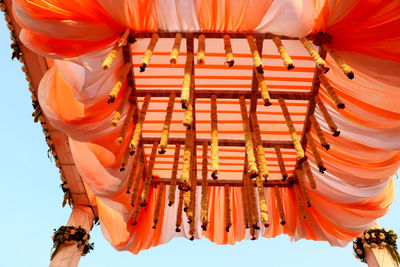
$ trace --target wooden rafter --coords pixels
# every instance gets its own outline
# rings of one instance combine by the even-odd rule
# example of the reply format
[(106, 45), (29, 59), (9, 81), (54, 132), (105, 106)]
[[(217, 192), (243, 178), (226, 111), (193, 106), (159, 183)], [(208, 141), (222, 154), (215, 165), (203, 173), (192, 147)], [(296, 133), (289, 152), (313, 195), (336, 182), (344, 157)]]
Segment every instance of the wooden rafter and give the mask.
[[(234, 187), (239, 187), (243, 186), (243, 181), (239, 179), (238, 180), (234, 180), (218, 179), (219, 180), (208, 179), (208, 186), (221, 186), (228, 185)], [(264, 181), (263, 184), (264, 187), (272, 187), (276, 186), (281, 187), (291, 187), (292, 183), (283, 182), (279, 180), (269, 180), (268, 182)], [(154, 185), (162, 183), (169, 185), (170, 183), (170, 179), (166, 178), (153, 178), (152, 183)], [(199, 178), (197, 181), (197, 186), (201, 186), (201, 181)], [(254, 186), (256, 186), (255, 183)]]

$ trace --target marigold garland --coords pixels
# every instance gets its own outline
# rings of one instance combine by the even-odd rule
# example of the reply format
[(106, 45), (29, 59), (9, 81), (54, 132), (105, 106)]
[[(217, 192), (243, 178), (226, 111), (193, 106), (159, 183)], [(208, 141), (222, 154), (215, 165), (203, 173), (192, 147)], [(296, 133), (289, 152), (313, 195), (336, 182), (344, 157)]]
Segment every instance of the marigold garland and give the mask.
[(285, 225), (286, 224), (285, 217), (284, 209), (282, 200), (280, 190), (278, 186), (274, 186), (274, 192), (278, 208), (279, 216), (281, 220), (281, 225)]
[(349, 79), (353, 79), (354, 78), (354, 74), (353, 71), (350, 66), (348, 66), (334, 49), (325, 45), (322, 46), (327, 50), (330, 55), (335, 61), (342, 71)]
[(135, 113), (136, 109), (136, 105), (132, 104), (130, 104), (127, 114), (121, 127), (120, 133), (118, 138), (117, 140), (119, 144), (122, 144), (125, 138), (129, 125), (131, 122)]
[(307, 218), (304, 206), (303, 201), (301, 197), (301, 194), (298, 185), (294, 184), (293, 186), (293, 190), (294, 190), (299, 209), (301, 215), (303, 219), (307, 219)]
[(205, 61), (205, 36), (204, 34), (200, 34), (198, 38), (198, 47), (197, 60), (197, 64), (200, 65), (204, 65)]
[(224, 187), (224, 201), (225, 219), (225, 231), (228, 232), (229, 232), (230, 227), (232, 226), (231, 211), (230, 202), (231, 204), (230, 197), (230, 189), (229, 185), (225, 184)]
[(265, 157), (265, 153), (262, 140), (261, 139), (261, 134), (256, 113), (255, 112), (251, 114), (251, 122), (253, 127), (255, 142), (256, 151), (258, 160), (259, 160), (259, 169), (261, 176), (265, 179), (267, 179), (269, 175), (268, 170), (267, 162)]
[(261, 222), (265, 227), (269, 227), (269, 218), (268, 213), (267, 206), (264, 193), (264, 187), (263, 182), (260, 176), (257, 176), (256, 179), (256, 186), (257, 188), (260, 211), (260, 214)]
[[(190, 202), (190, 216), (188, 216), (189, 220), (189, 224), (190, 230), (189, 228), (189, 233), (191, 236), (190, 240), (193, 242), (196, 231), (196, 207), (197, 183), (197, 172), (196, 167), (192, 168), (192, 184)], [(193, 158), (193, 166), (197, 165), (196, 164), (196, 158)]]
[(310, 133), (306, 133), (306, 136), (308, 143), (309, 144), (314, 157), (315, 161), (316, 162), (320, 172), (323, 173), (327, 170), (326, 169), (320, 155), (316, 146), (314, 142)]
[(258, 51), (257, 46), (252, 35), (248, 35), (247, 38), (248, 43), (253, 59), (253, 63), (255, 68), (257, 72), (261, 74), (264, 73), (264, 68), (260, 55)]
[(136, 180), (139, 180), (140, 187), (139, 185), (138, 190), (135, 199), (133, 194), (132, 192), (131, 199), (131, 204), (134, 208), (135, 207), (133, 215), (133, 221), (132, 225), (137, 225), (137, 221), (140, 215), (141, 210), (140, 199), (140, 195), (142, 194), (144, 186), (144, 182), (140, 183), (142, 181), (141, 176), (136, 177)]
[(207, 230), (208, 220), (208, 178), (207, 180), (208, 172), (208, 143), (204, 141), (203, 145), (202, 156), (202, 181), (201, 185), (202, 189), (201, 194), (201, 206), (200, 219), (202, 224), (201, 225), (202, 228), (205, 232)]
[(243, 179), (243, 185), (241, 188), (242, 200), (243, 216), (245, 228), (249, 228), (249, 223), (250, 225), (249, 218), (249, 213), (247, 193), (247, 189), (246, 184), (247, 184), (244, 180), (244, 176)]
[(286, 68), (289, 70), (294, 68), (294, 66), (293, 62), (291, 58), (287, 52), (281, 41), (281, 40), (278, 36), (274, 36), (272, 39), (272, 40), (277, 48), (280, 55)]
[(256, 72), (256, 76), (258, 84), (259, 87), (261, 92), (261, 96), (264, 102), (264, 106), (270, 106), (272, 105), (270, 101), (271, 99), (269, 94), (267, 85), (264, 79), (264, 78), (263, 74), (258, 74), (260, 73)]
[(161, 183), (158, 191), (156, 203), (156, 208), (155, 208), (153, 220), (154, 224), (152, 228), (155, 229), (159, 219), (161, 208), (162, 201), (164, 196), (165, 184), (163, 183)]
[(191, 159), (191, 168), (190, 173), (191, 189), (187, 192), (186, 196), (189, 197), (189, 202), (186, 201), (188, 200), (184, 198), (185, 211), (188, 219), (188, 223), (191, 224), (194, 218), (195, 207), (196, 187), (197, 183), (196, 162), (196, 158), (194, 155)]
[(118, 49), (126, 45), (128, 36), (129, 36), (130, 30), (128, 27), (124, 32), (120, 38), (115, 44), (112, 49), (107, 56), (103, 62), (102, 66), (103, 70), (108, 70), (114, 61), (120, 49)]
[(234, 64), (234, 60), (231, 43), (230, 38), (231, 37), (227, 34), (226, 33), (223, 37), (224, 43), (224, 49), (226, 57), (226, 65), (227, 63), (229, 67), (232, 67)]
[(245, 146), (247, 157), (247, 168), (251, 178), (255, 178), (258, 174), (258, 170), (257, 167), (254, 153), (253, 146), (250, 129), (249, 119), (247, 114), (247, 110), (244, 96), (241, 96), (239, 100), (240, 103), (241, 113), (245, 138)]
[(303, 164), (303, 170), (306, 172), (309, 182), (311, 188), (314, 189), (316, 188), (316, 183), (313, 175), (308, 161), (304, 161)]
[(278, 145), (274, 147), (276, 154), (278, 162), (278, 163), (282, 177), (282, 181), (286, 181), (288, 177), (288, 174), (286, 170), (282, 154), (280, 149), (280, 145), (279, 147)]
[(181, 177), (181, 183), (180, 183), (178, 188), (181, 190), (185, 191), (189, 191), (190, 189), (190, 173), (191, 161), (192, 153), (193, 147), (192, 149), (193, 139), (193, 132), (191, 129), (187, 129), (186, 132), (185, 142), (185, 146), (183, 158), (183, 163)]
[(313, 58), (317, 65), (317, 68), (321, 70), (325, 73), (329, 72), (329, 68), (324, 59), (322, 59), (318, 53), (314, 48), (312, 44), (309, 42), (307, 38), (303, 37), (299, 39), (301, 40), (300, 41), (306, 49), (312, 58)]
[(330, 148), (330, 146), (327, 141), (322, 131), (318, 122), (313, 114), (312, 113), (309, 117), (312, 125), (317, 134), (318, 137), (320, 141), (321, 145), (322, 146), (328, 151)]
[(128, 62), (129, 63), (125, 63), (121, 70), (119, 77), (117, 81), (112, 89), (109, 94), (109, 98), (107, 102), (108, 103), (113, 103), (115, 100), (121, 89), (123, 84), (126, 80), (128, 74), (131, 69), (132, 65), (132, 63)]
[[(127, 189), (126, 193), (128, 194), (130, 193), (130, 189), (132, 186), (136, 175), (136, 171), (138, 166), (137, 166), (139, 162), (139, 158), (142, 156), (142, 152), (143, 148), (140, 148), (140, 152), (139, 150), (138, 153), (136, 153), (133, 160), (131, 170), (128, 179), (127, 185)], [(129, 149), (127, 148), (125, 153), (128, 155), (129, 155)]]
[(252, 179), (251, 181), (249, 175), (246, 175), (247, 182), (247, 186), (250, 211), (250, 217), (251, 227), (257, 230), (261, 229), (260, 228), (258, 225), (258, 218), (259, 218), (257, 205), (254, 187), (254, 183)]
[(148, 197), (152, 178), (153, 169), (155, 164), (155, 160), (157, 155), (158, 142), (154, 142), (153, 145), (148, 166), (146, 173), (146, 177), (144, 182), (144, 186), (143, 190), (141, 194), (141, 206), (146, 206), (147, 204)]
[(323, 115), (325, 120), (327, 123), (332, 133), (332, 135), (336, 137), (340, 135), (340, 131), (338, 131), (338, 129), (332, 118), (326, 108), (319, 96), (317, 96), (316, 95), (315, 100), (320, 110)]
[(213, 179), (218, 179), (219, 163), (219, 159), (218, 155), (219, 151), (218, 142), (218, 133), (217, 112), (217, 108), (216, 95), (212, 95), (211, 98), (211, 117), (210, 115), (211, 121), (211, 165), (212, 173), (211, 175)]
[(169, 60), (170, 64), (176, 64), (178, 59), (179, 53), (182, 37), (183, 37), (181, 33), (177, 33), (175, 37), (175, 39), (172, 50), (170, 55), (170, 59)]
[(150, 102), (151, 96), (150, 94), (146, 94), (144, 101), (142, 105), (142, 108), (139, 115), (137, 123), (136, 122), (134, 133), (130, 143), (129, 146), (131, 150), (131, 154), (132, 156), (135, 152), (138, 146), (140, 139), (143, 125), (148, 107)]
[(336, 105), (338, 109), (343, 109), (345, 108), (345, 104), (342, 101), (337, 94), (335, 89), (334, 88), (328, 81), (324, 75), (320, 75), (319, 77), (324, 87), (327, 91), (329, 95)]
[(147, 66), (149, 65), (152, 54), (155, 47), (157, 43), (159, 36), (157, 33), (153, 33), (151, 39), (143, 57), (142, 62), (141, 60), (140, 72), (144, 72)]
[(145, 164), (143, 160), (141, 159), (138, 166), (135, 170), (135, 173), (132, 173), (133, 169), (131, 171), (131, 175), (135, 176), (134, 177), (134, 181), (131, 196), (131, 205), (135, 207), (135, 203), (138, 198), (139, 188), (140, 190), (140, 185), (142, 180), (143, 174), (145, 168)]
[(160, 149), (158, 153), (161, 154), (165, 154), (166, 150), (165, 150), (168, 144), (169, 133), (172, 116), (175, 100), (175, 94), (174, 92), (170, 94), (169, 100), (167, 108), (167, 112), (165, 118), (164, 127), (163, 125), (163, 130), (160, 142)]
[(121, 162), (120, 168), (120, 172), (121, 172), (125, 171), (126, 165), (127, 165), (130, 154), (130, 150), (128, 146), (127, 146), (124, 151), (123, 156)]
[(179, 191), (179, 197), (177, 213), (176, 223), (176, 227), (175, 231), (177, 232), (181, 232), (181, 229), (180, 229), (182, 222), (183, 203), (184, 193), (186, 192), (182, 191)]
[(194, 75), (192, 72), (191, 76), (190, 85), (190, 90), (189, 101), (187, 104), (187, 109), (186, 107), (184, 118), (182, 124), (187, 128), (191, 128), (193, 121), (193, 114), (194, 96)]
[(168, 205), (171, 206), (175, 203), (175, 195), (177, 183), (177, 176), (179, 160), (180, 150), (181, 145), (176, 143), (174, 155), (174, 160), (172, 170), (171, 180), (169, 192), (169, 201)]
[(305, 185), (304, 177), (302, 171), (299, 169), (297, 169), (296, 172), (296, 176), (300, 186), (301, 190), (303, 194), (304, 200), (307, 204), (308, 207), (311, 207), (311, 204), (309, 196), (307, 189)]
[(296, 130), (291, 119), (289, 112), (284, 99), (283, 98), (279, 98), (278, 100), (282, 110), (284, 118), (285, 118), (293, 143), (294, 147), (296, 151), (296, 155), (298, 160), (304, 160), (305, 154), (296, 132)]
[(186, 58), (184, 73), (184, 77), (183, 82), (181, 96), (181, 104), (183, 109), (187, 109), (189, 102), (192, 73), (193, 63), (193, 52), (192, 52), (188, 49), (187, 55)]
[(120, 104), (116, 110), (113, 116), (112, 122), (111, 123), (113, 127), (117, 127), (119, 123), (124, 107), (125, 107), (129, 100), (130, 94), (132, 90), (132, 87), (128, 87)]

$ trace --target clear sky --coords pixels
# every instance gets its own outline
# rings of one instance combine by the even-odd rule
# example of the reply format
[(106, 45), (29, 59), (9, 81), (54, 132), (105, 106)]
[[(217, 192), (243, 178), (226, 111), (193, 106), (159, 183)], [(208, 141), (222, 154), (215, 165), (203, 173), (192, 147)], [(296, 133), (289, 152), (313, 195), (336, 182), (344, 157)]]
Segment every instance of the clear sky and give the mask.
[[(40, 124), (35, 124), (31, 115), (33, 110), (27, 84), (19, 62), (11, 60), (9, 32), (2, 17), (0, 27), (0, 90), (1, 94), (0, 111), (0, 152), (1, 171), (0, 180), (0, 248), (1, 254), (0, 266), (15, 267), (32, 267), (48, 265), (52, 244), (51, 237), (54, 229), (66, 224), (71, 211), (69, 207), (61, 208), (63, 193), (59, 186), (60, 182), (58, 170), (47, 156), (47, 148)], [(81, 259), (80, 266), (92, 266), (101, 267), (112, 266), (181, 267), (228, 266), (237, 267), (252, 266), (256, 267), (267, 266), (322, 266), (326, 267), (351, 266), (366, 266), (354, 258), (351, 244), (344, 248), (330, 247), (328, 243), (302, 240), (293, 244), (286, 235), (273, 239), (262, 239), (255, 241), (244, 241), (232, 246), (218, 246), (205, 239), (192, 242), (182, 238), (176, 238), (169, 243), (134, 255), (128, 252), (118, 252), (103, 238), (100, 227), (96, 226), (91, 233), (91, 239), (95, 244), (95, 250)], [(395, 200), (386, 216), (379, 220), (380, 226), (400, 232), (400, 205), (399, 194), (397, 194)], [(396, 187), (400, 186), (399, 180), (395, 179)]]

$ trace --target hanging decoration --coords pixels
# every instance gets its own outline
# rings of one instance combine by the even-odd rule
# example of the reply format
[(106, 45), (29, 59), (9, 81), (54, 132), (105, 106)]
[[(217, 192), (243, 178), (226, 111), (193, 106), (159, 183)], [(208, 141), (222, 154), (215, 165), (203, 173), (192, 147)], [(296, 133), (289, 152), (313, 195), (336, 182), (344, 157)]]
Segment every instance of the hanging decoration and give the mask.
[(157, 43), (159, 36), (157, 33), (153, 33), (151, 39), (141, 62), (140, 68), (140, 72), (144, 72), (147, 66), (149, 65), (151, 57), (153, 53), (155, 47)]
[(226, 61), (225, 61), (228, 66), (231, 67), (234, 65), (234, 60), (231, 43), (230, 36), (227, 34), (226, 33), (223, 37), (224, 41), (224, 48), (226, 57)]
[(183, 37), (181, 33), (177, 33), (175, 37), (175, 40), (173, 46), (172, 51), (170, 55), (170, 59), (169, 60), (170, 64), (176, 64), (178, 59), (179, 53), (182, 37)]
[(203, 145), (202, 156), (202, 175), (201, 190), (202, 188), (201, 195), (201, 210), (200, 214), (201, 226), (204, 231), (208, 230), (207, 229), (208, 221), (208, 156), (207, 158), (208, 150), (208, 143), (204, 141)]
[(169, 191), (169, 201), (168, 205), (171, 206), (175, 203), (175, 196), (177, 184), (177, 177), (179, 161), (180, 150), (181, 145), (180, 144), (176, 144), (175, 146), (174, 159), (173, 163), (171, 179)]
[(211, 166), (212, 172), (211, 177), (214, 179), (218, 179), (218, 174), (219, 166), (218, 162), (219, 160), (218, 155), (219, 151), (218, 144), (218, 131), (217, 112), (217, 108), (216, 95), (212, 95), (211, 98), (211, 117), (210, 115), (211, 121)]
[(168, 145), (168, 139), (170, 131), (170, 128), (172, 116), (175, 100), (175, 92), (171, 93), (169, 98), (165, 120), (163, 128), (163, 130), (160, 142), (160, 149), (158, 153), (161, 154), (165, 154), (167, 145)]

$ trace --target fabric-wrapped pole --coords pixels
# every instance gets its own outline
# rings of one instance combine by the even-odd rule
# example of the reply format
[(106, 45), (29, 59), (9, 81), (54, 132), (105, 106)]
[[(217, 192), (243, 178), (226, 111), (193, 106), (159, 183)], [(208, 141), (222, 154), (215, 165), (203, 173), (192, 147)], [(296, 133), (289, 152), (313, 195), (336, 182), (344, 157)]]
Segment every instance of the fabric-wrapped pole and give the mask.
[(174, 204), (175, 200), (175, 195), (177, 183), (177, 176), (179, 160), (180, 150), (181, 145), (176, 143), (174, 155), (174, 160), (172, 170), (171, 181), (169, 191), (169, 201), (168, 205), (171, 206)]

